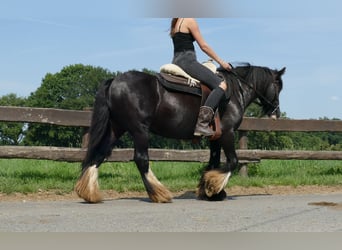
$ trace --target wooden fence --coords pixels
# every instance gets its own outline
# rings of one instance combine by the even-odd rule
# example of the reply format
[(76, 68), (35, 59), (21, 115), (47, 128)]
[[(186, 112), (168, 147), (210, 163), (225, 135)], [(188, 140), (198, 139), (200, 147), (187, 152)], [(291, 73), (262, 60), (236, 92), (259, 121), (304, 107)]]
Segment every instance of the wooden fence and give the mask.
[[(251, 118), (244, 118), (239, 130), (239, 143), (240, 147), (237, 151), (238, 156), (242, 164), (248, 162), (257, 162), (263, 159), (304, 159), (327, 160), (342, 160), (342, 151), (294, 151), (286, 150), (282, 151), (258, 150), (248, 150), (248, 131), (287, 131), (292, 132), (296, 131), (309, 132), (321, 131), (332, 132), (342, 132), (342, 121), (320, 120), (292, 120), (282, 119), (278, 120)], [(20, 107), (6, 107), (0, 106), (0, 121), (9, 122), (41, 123), (57, 125), (58, 126), (89, 127), (91, 116), (91, 111), (79, 111), (55, 109)], [(78, 148), (46, 147), (6, 146), (0, 146), (0, 158), (15, 158), (38, 159), (44, 159), (60, 161), (77, 162), (82, 161), (86, 149)], [(161, 161), (188, 161), (207, 162), (209, 159), (209, 150), (175, 150), (149, 149), (150, 160)], [(133, 158), (133, 149), (114, 149), (112, 155), (107, 161), (131, 161)]]

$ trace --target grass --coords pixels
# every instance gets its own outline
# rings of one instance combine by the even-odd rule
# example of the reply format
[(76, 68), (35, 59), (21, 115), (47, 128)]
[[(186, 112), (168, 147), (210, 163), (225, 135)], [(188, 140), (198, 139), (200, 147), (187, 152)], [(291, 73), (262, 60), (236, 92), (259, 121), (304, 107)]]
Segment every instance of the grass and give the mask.
[(283, 185), (295, 186), (306, 185), (320, 185), (333, 186), (342, 185), (342, 161), (293, 160), (264, 160), (257, 164), (250, 164), (248, 168), (249, 174), (249, 178), (243, 178), (236, 175), (231, 181), (230, 185), (251, 186)]
[[(342, 185), (342, 161), (280, 160), (263, 160), (261, 163), (249, 165), (249, 177), (245, 178), (241, 177), (235, 172), (227, 186), (256, 186), (281, 185), (299, 186), (300, 185), (316, 185), (335, 186)], [(73, 189), (80, 172), (80, 163), (72, 163), (48, 161), (42, 160), (0, 159), (0, 193), (4, 193), (8, 194), (17, 192), (22, 193), (33, 193), (41, 191), (54, 191), (59, 194), (70, 193)], [(204, 165), (200, 163), (164, 162), (152, 162), (151, 167), (158, 179), (172, 191), (191, 190), (195, 190)], [(101, 165), (99, 173), (99, 182), (101, 189), (106, 190), (112, 189), (119, 192), (134, 191), (144, 191), (144, 187), (142, 183), (140, 175), (134, 163), (130, 162), (128, 163), (106, 163)]]
[(75, 164), (60, 162), (37, 160), (0, 160), (0, 193), (12, 193), (16, 192), (25, 193), (34, 193), (43, 190), (57, 190), (60, 192), (70, 192), (73, 188), (74, 182), (76, 181), (79, 168), (78, 169), (78, 164)]

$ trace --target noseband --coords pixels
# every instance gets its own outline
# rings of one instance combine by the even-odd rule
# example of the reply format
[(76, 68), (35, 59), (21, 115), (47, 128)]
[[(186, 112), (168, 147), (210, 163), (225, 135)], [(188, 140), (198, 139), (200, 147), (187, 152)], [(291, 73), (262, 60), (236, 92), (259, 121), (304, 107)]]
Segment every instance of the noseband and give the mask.
[[(277, 90), (278, 86), (277, 82), (278, 81), (270, 83), (272, 84), (275, 91), (271, 102), (269, 99), (268, 99), (263, 95), (256, 90), (255, 91), (259, 99), (264, 99), (262, 100), (268, 104), (266, 105), (268, 105), (273, 108), (272, 112), (270, 114), (272, 115), (276, 113), (276, 112), (279, 108), (279, 104), (276, 105), (274, 104), (273, 103), (276, 98), (277, 94)], [(261, 106), (263, 105), (260, 103), (256, 103)]]

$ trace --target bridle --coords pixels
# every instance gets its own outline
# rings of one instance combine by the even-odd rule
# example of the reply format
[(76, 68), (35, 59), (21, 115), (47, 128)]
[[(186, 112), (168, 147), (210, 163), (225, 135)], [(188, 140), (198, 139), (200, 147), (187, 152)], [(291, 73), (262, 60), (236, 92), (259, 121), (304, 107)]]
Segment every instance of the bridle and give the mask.
[[(271, 101), (262, 94), (257, 90), (256, 85), (252, 85), (244, 79), (235, 71), (233, 67), (232, 68), (231, 72), (230, 70), (229, 72), (236, 76), (240, 86), (241, 88), (241, 83), (242, 83), (247, 86), (251, 89), (256, 93), (258, 99), (261, 100), (261, 99), (268, 105), (273, 109), (270, 115), (274, 115), (277, 111), (279, 108), (279, 102), (277, 105), (273, 104), (273, 103), (277, 96), (277, 91), (279, 84), (278, 85), (279, 80), (275, 80), (275, 81), (270, 84), (272, 84), (274, 89), (275, 89), (274, 95), (272, 101)], [(254, 101), (254, 104), (255, 103), (261, 107), (264, 106), (261, 102), (257, 101)]]

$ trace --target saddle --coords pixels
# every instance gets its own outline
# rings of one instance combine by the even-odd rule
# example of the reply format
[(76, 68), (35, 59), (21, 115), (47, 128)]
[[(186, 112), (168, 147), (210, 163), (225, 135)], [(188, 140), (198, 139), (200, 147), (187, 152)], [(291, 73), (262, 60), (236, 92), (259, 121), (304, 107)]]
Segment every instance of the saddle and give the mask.
[[(207, 86), (203, 84), (198, 80), (192, 77), (188, 74), (182, 69), (178, 66), (174, 64), (166, 64), (161, 66), (159, 75), (157, 73), (157, 77), (160, 83), (167, 89), (171, 91), (183, 92), (195, 95), (201, 97), (201, 105), (203, 105), (211, 91)], [(214, 117), (214, 122), (212, 122), (211, 126), (215, 133), (209, 140), (215, 140), (219, 138), (222, 134), (219, 115), (217, 110)], [(202, 64), (212, 71), (212, 72), (217, 73), (217, 68), (215, 64), (214, 64), (212, 60), (208, 60)]]
[[(199, 82), (201, 81), (194, 78), (188, 74), (182, 69), (178, 66), (174, 64), (166, 64), (161, 66), (159, 75), (162, 81), (160, 81), (162, 85), (166, 88), (170, 90), (180, 91), (200, 96), (202, 96), (201, 86), (207, 87)], [(211, 60), (207, 60), (209, 61), (203, 63), (203, 65), (210, 69), (212, 72), (216, 73), (217, 71), (216, 65)], [(208, 89), (209, 93), (211, 91)]]

